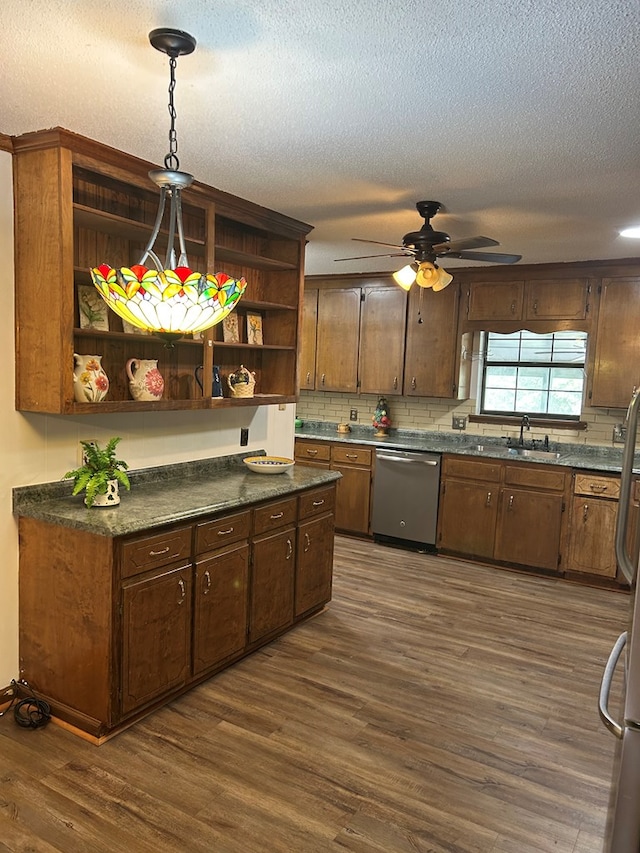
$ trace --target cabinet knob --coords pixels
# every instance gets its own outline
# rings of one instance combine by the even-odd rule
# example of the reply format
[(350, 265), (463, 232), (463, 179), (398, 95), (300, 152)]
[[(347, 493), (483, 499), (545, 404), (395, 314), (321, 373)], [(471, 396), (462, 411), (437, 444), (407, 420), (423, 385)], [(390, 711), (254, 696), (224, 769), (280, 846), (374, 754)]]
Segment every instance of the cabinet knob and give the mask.
[(511, 304), (511, 311), (512, 315), (515, 315), (516, 313), (516, 303), (514, 299)]
[(513, 493), (512, 495), (510, 495), (508, 503), (508, 510), (511, 511), (513, 507), (514, 497)]
[(491, 505), (492, 495), (491, 491), (487, 492), (486, 504), (485, 504), (487, 507)]
[(415, 375), (411, 380), (411, 386), (412, 390), (415, 390), (417, 386), (417, 383)]
[(538, 307), (538, 303), (537, 299), (533, 301), (532, 309), (534, 314), (537, 314)]

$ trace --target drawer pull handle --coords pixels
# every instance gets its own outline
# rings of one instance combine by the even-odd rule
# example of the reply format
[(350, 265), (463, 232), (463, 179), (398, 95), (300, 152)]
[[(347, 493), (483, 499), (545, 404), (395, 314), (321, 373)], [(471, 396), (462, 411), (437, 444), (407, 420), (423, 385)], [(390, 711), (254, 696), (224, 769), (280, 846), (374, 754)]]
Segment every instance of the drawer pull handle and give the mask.
[(489, 492), (487, 492), (486, 504), (485, 504), (487, 507), (491, 505), (492, 494), (490, 490)]
[(587, 523), (588, 509), (588, 505), (584, 503), (583, 510), (583, 523)]
[(305, 542), (304, 551), (305, 553), (309, 551), (310, 547), (310, 538), (308, 533), (305, 533), (304, 536)]
[(324, 372), (321, 377), (321, 383), (324, 387), (325, 383), (325, 378), (326, 374)]
[(357, 460), (358, 458), (358, 454), (353, 454), (346, 453), (345, 455), (347, 459)]
[(534, 300), (533, 305), (533, 313), (536, 314), (538, 313), (538, 301), (536, 300)]
[(508, 510), (511, 511), (513, 507), (514, 497), (513, 493), (512, 495), (510, 495), (508, 503)]
[(594, 483), (590, 483), (590, 490), (595, 493), (600, 493), (604, 492), (608, 489), (608, 485), (602, 485)]
[(181, 596), (177, 603), (178, 605), (182, 605), (185, 599), (186, 595), (186, 587), (183, 579), (181, 577), (178, 581), (178, 585), (180, 589)]
[(225, 536), (230, 534), (234, 532), (234, 528), (233, 526), (225, 530), (219, 530), (217, 533), (218, 536)]
[(396, 376), (393, 381), (393, 386), (394, 390), (398, 388), (398, 377)]
[(417, 381), (415, 375), (411, 380), (411, 389), (414, 390), (416, 389), (417, 385)]
[(271, 520), (276, 520), (281, 518), (285, 515), (283, 511), (280, 512), (275, 514), (271, 514), (270, 517)]
[(516, 302), (514, 299), (511, 304), (511, 314), (514, 315), (515, 315), (516, 311)]
[(206, 595), (209, 593), (211, 585), (211, 578), (209, 570), (204, 571), (204, 578), (206, 582), (206, 585), (204, 591), (203, 589), (203, 594)]
[(310, 372), (307, 372), (306, 381), (307, 384), (310, 384), (310, 381), (311, 377)]
[(310, 455), (314, 456), (318, 454), (318, 450), (316, 449), (311, 449), (307, 448), (306, 451), (308, 455)]
[(165, 554), (169, 552), (170, 548), (168, 545), (167, 547), (159, 551), (156, 551), (152, 550), (149, 552), (149, 556), (153, 557), (158, 556)]
[(323, 498), (322, 500), (314, 501), (312, 502), (313, 507), (318, 507), (324, 505), (325, 501)]
[(293, 548), (291, 539), (288, 538), (286, 543), (287, 545), (286, 560), (290, 559), (293, 553)]

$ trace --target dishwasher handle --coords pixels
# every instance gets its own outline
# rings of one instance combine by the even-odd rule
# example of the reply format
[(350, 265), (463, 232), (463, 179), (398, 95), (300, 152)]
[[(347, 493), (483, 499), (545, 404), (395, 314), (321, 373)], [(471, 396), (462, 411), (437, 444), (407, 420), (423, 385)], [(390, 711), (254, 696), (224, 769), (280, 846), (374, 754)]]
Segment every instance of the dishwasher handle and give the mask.
[(433, 467), (437, 467), (440, 463), (440, 458), (436, 459), (430, 456), (423, 459), (427, 454), (415, 453), (410, 456), (405, 456), (397, 455), (388, 452), (382, 453), (378, 451), (375, 456), (380, 460), (413, 464), (418, 463)]
[(606, 728), (614, 734), (618, 739), (622, 739), (623, 735), (623, 728), (611, 715), (608, 708), (610, 691), (614, 674), (619, 660), (624, 650), (627, 640), (627, 632), (623, 632), (618, 638), (612, 649), (604, 669), (599, 693), (598, 708), (600, 717)]

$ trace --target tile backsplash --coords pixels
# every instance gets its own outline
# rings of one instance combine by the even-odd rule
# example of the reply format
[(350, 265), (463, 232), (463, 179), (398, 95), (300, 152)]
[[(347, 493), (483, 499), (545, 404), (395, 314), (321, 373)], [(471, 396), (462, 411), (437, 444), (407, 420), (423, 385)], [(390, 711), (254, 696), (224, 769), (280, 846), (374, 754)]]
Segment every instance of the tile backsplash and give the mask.
[[(452, 432), (452, 415), (466, 417), (475, 414), (476, 400), (454, 401), (439, 398), (387, 396), (393, 426), (402, 429)], [(377, 395), (354, 395), (341, 393), (302, 391), (295, 411), (299, 418), (317, 421), (348, 422), (351, 409), (358, 409), (357, 424), (370, 425), (377, 401)], [(528, 437), (535, 437), (538, 432), (546, 434), (553, 440), (567, 443), (612, 446), (613, 426), (625, 420), (626, 411), (618, 409), (606, 409), (584, 408), (581, 420), (587, 423), (587, 429), (578, 430), (545, 428), (538, 431), (534, 425)], [(467, 422), (467, 432), (479, 435), (502, 437), (509, 435), (516, 436), (519, 430), (511, 424), (505, 425)]]

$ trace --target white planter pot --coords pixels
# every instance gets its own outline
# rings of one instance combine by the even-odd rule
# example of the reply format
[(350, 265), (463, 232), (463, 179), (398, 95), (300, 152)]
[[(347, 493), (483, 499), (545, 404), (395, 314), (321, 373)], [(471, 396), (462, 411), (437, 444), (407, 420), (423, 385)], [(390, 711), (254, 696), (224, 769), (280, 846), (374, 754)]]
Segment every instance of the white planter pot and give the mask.
[(116, 478), (108, 481), (106, 494), (97, 494), (91, 507), (112, 507), (117, 505), (120, 503), (120, 499), (118, 487), (119, 483), (119, 482)]

